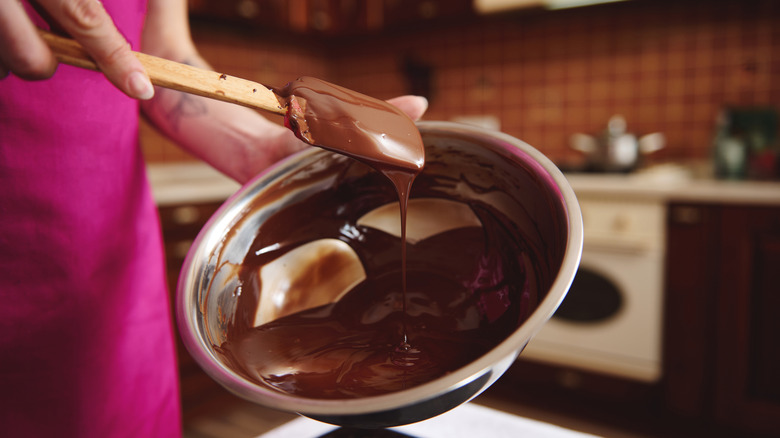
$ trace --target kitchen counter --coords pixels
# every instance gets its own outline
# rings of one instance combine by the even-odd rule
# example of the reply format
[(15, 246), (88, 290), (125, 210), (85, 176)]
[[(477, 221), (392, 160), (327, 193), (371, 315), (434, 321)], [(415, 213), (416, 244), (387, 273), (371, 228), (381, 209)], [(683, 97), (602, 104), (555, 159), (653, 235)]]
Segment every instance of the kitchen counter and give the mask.
[(570, 173), (565, 176), (578, 196), (610, 196), (629, 197), (633, 199), (650, 199), (665, 202), (693, 202), (717, 204), (780, 205), (780, 181), (741, 181), (719, 180), (708, 178), (695, 178), (684, 168), (676, 166), (658, 166), (658, 167), (630, 174), (600, 174)]
[[(565, 175), (578, 196), (610, 196), (629, 197), (633, 199), (651, 199), (666, 202), (690, 202), (765, 205), (780, 205), (780, 182), (748, 181), (729, 181), (694, 177), (682, 167), (669, 165), (657, 167), (631, 174), (602, 174), (570, 173)], [(188, 162), (171, 164), (148, 164), (148, 173), (154, 197), (159, 206), (209, 202), (225, 200), (242, 186), (202, 162)]]
[(172, 164), (147, 164), (147, 171), (152, 190), (153, 196), (158, 206), (205, 203), (225, 200), (239, 189), (241, 185), (202, 162), (184, 162)]

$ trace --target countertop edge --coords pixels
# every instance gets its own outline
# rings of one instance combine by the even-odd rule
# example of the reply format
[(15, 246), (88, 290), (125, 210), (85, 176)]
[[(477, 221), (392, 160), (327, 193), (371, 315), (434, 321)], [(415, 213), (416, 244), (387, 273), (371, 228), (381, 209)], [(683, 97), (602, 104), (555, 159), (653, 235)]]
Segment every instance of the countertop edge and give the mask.
[(241, 184), (228, 177), (203, 162), (183, 162), (181, 163), (167, 163), (163, 164), (153, 163), (147, 164), (147, 174), (154, 200), (159, 207), (223, 201), (227, 199), (241, 188)]
[(566, 176), (577, 197), (603, 197), (641, 199), (663, 202), (675, 202), (721, 204), (780, 206), (780, 181), (739, 181), (708, 179), (688, 179), (666, 180), (638, 175), (585, 175), (575, 174)]
[[(625, 198), (658, 202), (672, 202), (749, 205), (780, 206), (780, 181), (739, 181), (689, 178), (682, 175), (630, 174), (574, 174), (564, 174), (578, 197), (596, 197)], [(240, 184), (202, 162), (181, 162), (177, 163), (151, 163), (147, 165), (147, 172), (153, 196), (158, 206), (167, 206), (224, 201), (241, 188)]]

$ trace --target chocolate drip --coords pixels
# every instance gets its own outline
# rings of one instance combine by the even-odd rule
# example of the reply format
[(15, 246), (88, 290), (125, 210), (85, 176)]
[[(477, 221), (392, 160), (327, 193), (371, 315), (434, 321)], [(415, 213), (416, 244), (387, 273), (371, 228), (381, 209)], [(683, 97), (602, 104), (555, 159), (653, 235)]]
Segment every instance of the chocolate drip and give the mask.
[[(275, 93), (287, 100), (287, 111), (284, 124), (293, 131), (297, 137), (308, 143), (346, 155), (365, 163), (377, 170), (390, 180), (395, 188), (400, 206), (401, 234), (401, 258), (402, 308), (406, 309), (406, 220), (409, 195), (414, 180), (424, 167), (425, 153), (421, 136), (413, 121), (398, 108), (384, 101), (311, 77), (303, 77), (288, 84)], [(399, 348), (410, 349), (404, 330)]]

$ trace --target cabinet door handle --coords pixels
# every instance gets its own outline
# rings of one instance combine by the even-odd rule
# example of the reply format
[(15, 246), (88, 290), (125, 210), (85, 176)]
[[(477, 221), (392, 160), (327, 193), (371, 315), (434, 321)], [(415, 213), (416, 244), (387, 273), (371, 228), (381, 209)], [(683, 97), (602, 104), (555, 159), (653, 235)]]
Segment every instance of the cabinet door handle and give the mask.
[(241, 17), (247, 19), (254, 19), (259, 15), (260, 11), (260, 6), (256, 0), (241, 0), (236, 5), (236, 13)]
[(171, 217), (174, 223), (178, 225), (190, 225), (195, 223), (199, 220), (201, 216), (200, 212), (198, 208), (194, 206), (182, 206), (174, 209), (171, 213)]
[(701, 223), (703, 214), (700, 208), (689, 206), (674, 206), (670, 213), (670, 218), (673, 223), (684, 225), (695, 225)]

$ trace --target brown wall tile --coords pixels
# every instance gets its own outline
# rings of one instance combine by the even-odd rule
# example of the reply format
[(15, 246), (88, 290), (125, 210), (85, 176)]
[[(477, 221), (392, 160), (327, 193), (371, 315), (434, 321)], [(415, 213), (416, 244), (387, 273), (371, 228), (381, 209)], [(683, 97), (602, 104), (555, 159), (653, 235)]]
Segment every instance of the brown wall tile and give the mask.
[[(317, 76), (383, 99), (409, 92), (408, 81), (401, 66), (408, 55), (430, 67), (432, 74), (430, 107), (425, 119), (447, 119), (464, 115), (494, 115), (501, 120), (502, 130), (529, 142), (556, 160), (566, 161), (577, 157), (567, 143), (574, 132), (596, 133), (602, 130), (610, 116), (620, 113), (627, 118), (629, 128), (639, 133), (664, 132), (668, 147), (655, 156), (656, 160), (709, 158), (716, 115), (724, 105), (780, 107), (780, 2), (769, 0), (730, 1), (722, 0), (638, 0), (607, 5), (550, 12), (524, 12), (479, 19), (456, 26), (422, 27), (393, 33), (340, 41), (312, 51), (300, 46), (281, 47), (275, 42), (195, 32), (200, 50), (216, 67), (264, 83), (280, 84), (303, 74)], [(143, 148), (149, 160), (187, 159), (186, 154), (167, 152), (171, 147), (156, 137)]]

